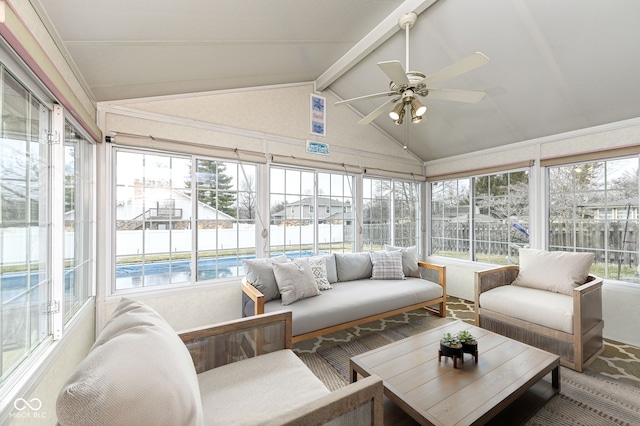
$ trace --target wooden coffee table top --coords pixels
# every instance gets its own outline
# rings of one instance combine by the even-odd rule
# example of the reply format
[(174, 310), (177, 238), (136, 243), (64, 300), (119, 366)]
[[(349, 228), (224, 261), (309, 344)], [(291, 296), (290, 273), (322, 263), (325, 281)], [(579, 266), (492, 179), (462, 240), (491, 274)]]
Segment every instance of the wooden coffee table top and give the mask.
[[(351, 358), (351, 379), (355, 382), (358, 373), (365, 377), (374, 374), (384, 380), (385, 394), (403, 410), (421, 424), (446, 425), (464, 425), (485, 422), (496, 415), (547, 374), (552, 373), (553, 395), (559, 391), (559, 375), (560, 357), (461, 321), (455, 322), (418, 334)], [(463, 362), (458, 361), (458, 368), (453, 369), (453, 359), (444, 357), (438, 362), (439, 341), (442, 335), (449, 332), (453, 334), (463, 329), (468, 330), (477, 338), (479, 355), (477, 365), (470, 354), (464, 354)]]

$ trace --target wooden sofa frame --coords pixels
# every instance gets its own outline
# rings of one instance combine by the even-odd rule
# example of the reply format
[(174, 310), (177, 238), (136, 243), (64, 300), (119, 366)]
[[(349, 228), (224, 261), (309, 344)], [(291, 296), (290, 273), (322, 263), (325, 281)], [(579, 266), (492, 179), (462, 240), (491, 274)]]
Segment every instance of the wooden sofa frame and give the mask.
[[(233, 362), (240, 362), (246, 358), (255, 357), (282, 349), (291, 349), (292, 341), (292, 317), (291, 312), (282, 311), (253, 317), (249, 317), (180, 332), (179, 336), (188, 348), (198, 373)], [(338, 389), (309, 403), (292, 413), (274, 413), (272, 418), (264, 419), (263, 425), (320, 425), (331, 421), (331, 424), (362, 424), (363, 410), (367, 410), (363, 416), (371, 421), (364, 424), (383, 426), (383, 380), (376, 376), (370, 376), (365, 379)], [(240, 357), (237, 353), (232, 356), (226, 351), (221, 351), (220, 347), (227, 346), (222, 342), (235, 342), (242, 352)], [(251, 409), (250, 395), (248, 396), (247, 409)]]
[(600, 354), (604, 349), (602, 333), (604, 323), (602, 319), (602, 278), (589, 275), (585, 284), (573, 289), (573, 334), (568, 333), (518, 319), (481, 308), (479, 302), (480, 294), (500, 286), (509, 285), (514, 281), (520, 269), (516, 264), (475, 272), (475, 321), (476, 325), (505, 336), (559, 355), (561, 359), (561, 365), (580, 372)]
[[(435, 315), (446, 318), (446, 267), (425, 262), (418, 261), (418, 265), (421, 271), (421, 276), (426, 279), (433, 278), (429, 280), (434, 282), (441, 286), (443, 291), (443, 296), (435, 299), (384, 312), (352, 321), (339, 324), (292, 337), (294, 343), (337, 331), (356, 326), (387, 317), (417, 309), (422, 308)], [(254, 301), (254, 315), (259, 315), (264, 314), (264, 295), (256, 288), (243, 278), (241, 286), (243, 292)], [(437, 304), (438, 308), (432, 308)]]

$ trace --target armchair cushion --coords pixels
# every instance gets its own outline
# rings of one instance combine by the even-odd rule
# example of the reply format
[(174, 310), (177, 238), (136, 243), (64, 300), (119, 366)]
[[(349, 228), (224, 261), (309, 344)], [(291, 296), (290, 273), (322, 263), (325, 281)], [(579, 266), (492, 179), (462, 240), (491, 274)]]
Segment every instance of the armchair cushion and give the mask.
[(574, 288), (585, 283), (594, 257), (594, 253), (579, 253), (555, 251), (551, 252), (533, 249), (520, 249), (520, 269), (513, 285), (538, 289), (564, 294), (571, 295)]
[(133, 419), (142, 419), (148, 424), (202, 424), (202, 411), (198, 380), (190, 353), (176, 333), (162, 317), (150, 308), (138, 302), (122, 299), (103, 331), (99, 335), (87, 357), (79, 364), (63, 387), (57, 399), (56, 410), (59, 423), (63, 425), (130, 424)]
[(564, 294), (519, 286), (505, 285), (480, 294), (479, 299), (480, 306), (484, 309), (507, 316), (568, 333), (573, 334), (573, 298)]
[[(304, 404), (330, 393), (324, 385), (291, 350), (281, 350), (212, 369), (199, 374), (200, 386), (204, 416), (204, 424), (229, 425), (257, 425), (277, 414), (296, 410)], [(246, 401), (246, 410), (238, 411), (238, 401)]]

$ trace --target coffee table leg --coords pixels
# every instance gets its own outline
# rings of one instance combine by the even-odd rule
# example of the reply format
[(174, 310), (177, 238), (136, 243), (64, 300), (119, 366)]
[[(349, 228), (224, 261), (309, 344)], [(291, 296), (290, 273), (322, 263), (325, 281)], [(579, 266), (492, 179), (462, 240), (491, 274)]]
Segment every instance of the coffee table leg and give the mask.
[(552, 386), (554, 390), (554, 391), (559, 392), (560, 390), (560, 368), (561, 367), (557, 366), (552, 370)]
[(354, 367), (354, 365), (352, 361), (350, 359), (350, 379), (352, 383), (356, 382), (357, 380), (357, 373)]

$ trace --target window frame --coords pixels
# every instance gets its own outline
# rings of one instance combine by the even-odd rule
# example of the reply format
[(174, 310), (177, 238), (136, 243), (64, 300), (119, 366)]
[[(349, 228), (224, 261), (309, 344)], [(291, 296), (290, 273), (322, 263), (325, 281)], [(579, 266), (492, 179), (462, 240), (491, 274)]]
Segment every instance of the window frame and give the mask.
[[(477, 262), (495, 265), (517, 264), (518, 260), (516, 246), (512, 244), (511, 228), (504, 229), (508, 234), (508, 238), (504, 241), (499, 241), (495, 244), (507, 245), (507, 253), (504, 262), (499, 263), (491, 262), (491, 250), (487, 255), (489, 259), (478, 260), (477, 247), (480, 242), (477, 237), (479, 223), (476, 219), (477, 202), (480, 198), (476, 192), (478, 179), (486, 178), (489, 183), (493, 177), (507, 175), (508, 184), (507, 191), (511, 194), (511, 174), (523, 172), (527, 174), (527, 191), (519, 191), (528, 198), (526, 221), (523, 217), (517, 223), (525, 223), (526, 226), (515, 227), (519, 231), (526, 235), (528, 241), (519, 243), (517, 248), (528, 247), (532, 239), (528, 230), (528, 225), (532, 223), (533, 205), (531, 194), (535, 185), (533, 178), (534, 174), (531, 166), (508, 169), (493, 170), (487, 173), (472, 174), (464, 176), (454, 176), (448, 179), (434, 180), (429, 182), (429, 224), (430, 234), (428, 240), (428, 252), (430, 256), (439, 257), (446, 259), (467, 262)], [(443, 216), (436, 222), (437, 217), (434, 213), (434, 203), (438, 201), (434, 199), (434, 186), (440, 184), (445, 185), (451, 182), (457, 182), (456, 188), (460, 187), (460, 182), (467, 182), (468, 194), (467, 220), (468, 228), (467, 237), (451, 239), (457, 247), (468, 247), (468, 249), (453, 252), (460, 253), (460, 256), (448, 256), (434, 252), (436, 245), (434, 241), (434, 226), (439, 223), (445, 224), (445, 213), (443, 209)], [(450, 199), (439, 200), (443, 203)]]

